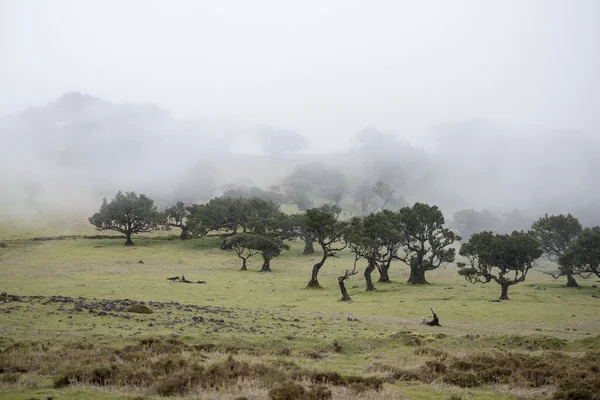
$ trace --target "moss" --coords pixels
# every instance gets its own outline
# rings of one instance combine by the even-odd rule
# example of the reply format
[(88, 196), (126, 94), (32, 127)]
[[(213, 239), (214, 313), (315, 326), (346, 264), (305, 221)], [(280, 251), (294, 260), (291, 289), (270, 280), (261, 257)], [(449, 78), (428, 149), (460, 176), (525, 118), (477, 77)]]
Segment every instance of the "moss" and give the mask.
[(133, 313), (148, 314), (152, 314), (153, 312), (154, 311), (147, 306), (143, 304), (138, 303), (138, 304), (131, 305), (127, 310), (129, 312)]

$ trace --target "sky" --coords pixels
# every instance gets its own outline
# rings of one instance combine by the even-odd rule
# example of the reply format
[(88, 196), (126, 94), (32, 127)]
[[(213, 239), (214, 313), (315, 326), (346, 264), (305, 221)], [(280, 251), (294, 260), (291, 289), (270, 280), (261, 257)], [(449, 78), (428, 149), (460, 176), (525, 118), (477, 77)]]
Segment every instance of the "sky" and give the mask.
[(444, 0), (394, 1), (306, 0), (202, 1), (118, 0), (89, 1), (43, 0), (0, 0), (0, 116), (54, 100), (65, 92), (80, 91), (115, 102), (152, 103), (169, 110), (175, 118), (207, 118), (241, 125), (264, 124), (294, 130), (308, 137), (313, 144), (329, 147), (344, 143), (365, 126), (374, 126), (412, 139), (424, 137), (434, 124), (483, 118), (507, 125), (580, 130), (592, 135), (600, 135), (600, 2), (595, 0)]

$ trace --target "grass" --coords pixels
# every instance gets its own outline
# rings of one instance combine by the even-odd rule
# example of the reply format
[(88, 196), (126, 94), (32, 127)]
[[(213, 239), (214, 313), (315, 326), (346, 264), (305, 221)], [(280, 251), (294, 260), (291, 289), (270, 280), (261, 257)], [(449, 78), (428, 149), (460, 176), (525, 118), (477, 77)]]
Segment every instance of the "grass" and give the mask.
[[(305, 289), (312, 265), (319, 257), (301, 255), (302, 243), (293, 243), (291, 249), (272, 262), (273, 273), (259, 273), (260, 259), (251, 258), (246, 272), (239, 271), (240, 261), (233, 252), (220, 251), (215, 237), (180, 242), (176, 232), (163, 232), (135, 238), (136, 247), (125, 247), (120, 239), (93, 240), (83, 239), (32, 241), (32, 237), (95, 234), (84, 222), (74, 219), (18, 230), (14, 222), (0, 227), (0, 269), (2, 273), (0, 292), (21, 296), (21, 301), (0, 302), (0, 395), (10, 399), (44, 398), (158, 398), (170, 391), (179, 396), (233, 399), (239, 397), (268, 398), (289, 390), (307, 398), (318, 396), (314, 385), (323, 384), (322, 397), (330, 390), (333, 398), (398, 399), (448, 399), (452, 395), (467, 399), (547, 398), (574, 389), (570, 386), (596, 377), (597, 353), (600, 349), (600, 319), (597, 314), (600, 291), (595, 280), (581, 281), (582, 289), (569, 289), (547, 275), (534, 271), (524, 283), (509, 288), (510, 301), (491, 302), (501, 294), (498, 285), (472, 285), (463, 281), (453, 265), (428, 273), (429, 286), (407, 286), (408, 268), (399, 262), (390, 268), (391, 284), (376, 284), (377, 292), (366, 292), (364, 280), (358, 274), (346, 283), (352, 302), (341, 302), (337, 279), (354, 261), (347, 251), (326, 263), (318, 277), (324, 289)], [(491, 353), (493, 365), (540, 358), (556, 379), (531, 383), (540, 372), (527, 372), (533, 368), (501, 367), (515, 372), (478, 367), (458, 370), (456, 364)], [(247, 363), (247, 372), (266, 368), (270, 374), (241, 373), (232, 375), (220, 389), (202, 384), (206, 371), (216, 367), (216, 376), (228, 375), (220, 368), (232, 354), (236, 363)], [(430, 327), (420, 324), (421, 315), (429, 316), (429, 305), (437, 311), (443, 327)], [(157, 372), (151, 368), (161, 360), (176, 363), (184, 360), (177, 370)], [(160, 344), (163, 353), (154, 353), (140, 343), (150, 338)], [(188, 284), (169, 281), (165, 278), (184, 275), (189, 281), (203, 280), (207, 284)], [(381, 379), (378, 389), (360, 379)], [(320, 375), (339, 377), (338, 382), (314, 378)], [(108, 373), (104, 380), (97, 378), (97, 371)], [(273, 383), (267, 376), (281, 376), (281, 380)], [(578, 371), (577, 379), (563, 371)], [(64, 388), (55, 383), (66, 376)], [(140, 380), (146, 370), (148, 381)], [(512, 354), (508, 362), (501, 357)]]

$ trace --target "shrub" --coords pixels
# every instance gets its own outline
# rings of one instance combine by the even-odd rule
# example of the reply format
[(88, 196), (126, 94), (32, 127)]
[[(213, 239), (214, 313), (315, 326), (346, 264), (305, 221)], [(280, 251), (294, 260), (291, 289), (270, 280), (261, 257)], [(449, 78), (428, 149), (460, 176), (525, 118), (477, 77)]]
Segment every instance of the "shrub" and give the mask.
[(10, 373), (6, 374), (0, 374), (0, 382), (10, 384), (16, 384), (19, 380), (20, 374), (16, 373)]
[(457, 372), (450, 372), (443, 376), (443, 381), (449, 384), (461, 387), (474, 387), (479, 386), (479, 382), (476, 375), (472, 373), (468, 372), (461, 372), (455, 371)]
[(595, 400), (593, 393), (585, 389), (571, 389), (564, 391), (559, 391), (555, 392), (552, 398), (554, 400)]
[(303, 386), (294, 382), (290, 381), (286, 381), (280, 385), (270, 390), (268, 394), (270, 400), (303, 400), (307, 399), (307, 395), (306, 391)]

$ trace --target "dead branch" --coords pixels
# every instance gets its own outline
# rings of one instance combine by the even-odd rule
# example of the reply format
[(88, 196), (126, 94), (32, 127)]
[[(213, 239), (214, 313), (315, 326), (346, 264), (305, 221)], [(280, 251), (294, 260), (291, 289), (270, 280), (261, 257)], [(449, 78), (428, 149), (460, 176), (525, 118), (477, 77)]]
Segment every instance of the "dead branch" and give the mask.
[(359, 258), (358, 256), (355, 256), (354, 267), (352, 271), (348, 270), (346, 270), (344, 275), (338, 277), (338, 281), (342, 295), (341, 301), (351, 301), (351, 299), (345, 287), (344, 281), (348, 279), (349, 277), (358, 273), (357, 268), (357, 262)]
[(430, 321), (428, 321), (423, 315), (422, 318), (422, 323), (431, 326), (441, 326), (439, 323), (439, 318), (431, 306), (430, 309), (433, 315), (433, 319)]

